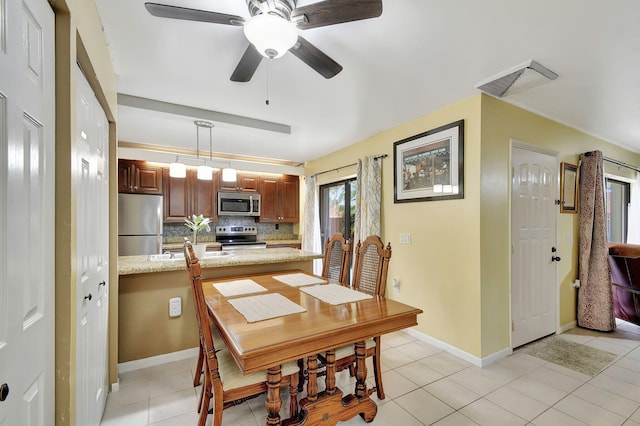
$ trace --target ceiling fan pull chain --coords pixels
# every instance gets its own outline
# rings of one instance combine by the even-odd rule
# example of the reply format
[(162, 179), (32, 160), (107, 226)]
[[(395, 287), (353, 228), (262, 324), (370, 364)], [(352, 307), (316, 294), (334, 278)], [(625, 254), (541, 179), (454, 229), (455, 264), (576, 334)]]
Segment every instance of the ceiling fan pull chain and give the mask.
[(268, 60), (267, 63), (267, 88), (266, 92), (267, 92), (266, 100), (265, 102), (268, 107), (270, 103), (269, 88), (270, 79), (271, 67), (271, 60)]

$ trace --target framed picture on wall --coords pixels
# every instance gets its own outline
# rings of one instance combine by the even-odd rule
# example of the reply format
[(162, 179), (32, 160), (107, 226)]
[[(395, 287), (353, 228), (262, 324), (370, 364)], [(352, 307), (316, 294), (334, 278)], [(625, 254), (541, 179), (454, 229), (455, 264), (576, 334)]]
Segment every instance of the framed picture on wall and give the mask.
[(560, 213), (577, 213), (578, 199), (578, 166), (571, 163), (561, 162), (560, 189)]
[(464, 155), (464, 120), (460, 120), (413, 136), (394, 143), (394, 203), (459, 199), (464, 198)]

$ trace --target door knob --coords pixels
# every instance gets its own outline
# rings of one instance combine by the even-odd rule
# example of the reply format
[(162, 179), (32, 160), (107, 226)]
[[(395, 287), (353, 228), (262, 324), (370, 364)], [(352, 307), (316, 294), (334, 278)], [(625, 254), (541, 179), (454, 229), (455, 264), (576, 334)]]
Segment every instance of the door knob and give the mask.
[(558, 256), (552, 256), (551, 260), (554, 261), (561, 261), (561, 258)]
[(0, 402), (2, 402), (6, 400), (9, 394), (9, 387), (7, 383), (2, 383), (4, 384), (0, 385)]
[(86, 300), (87, 300), (91, 301), (92, 299), (92, 295), (90, 292), (88, 295), (83, 298)]

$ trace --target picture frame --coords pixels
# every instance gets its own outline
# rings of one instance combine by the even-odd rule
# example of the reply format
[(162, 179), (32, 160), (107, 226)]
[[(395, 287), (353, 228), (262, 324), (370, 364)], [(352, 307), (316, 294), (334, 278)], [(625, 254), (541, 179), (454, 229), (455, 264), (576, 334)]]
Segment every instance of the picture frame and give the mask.
[(576, 214), (578, 205), (578, 166), (567, 162), (561, 162), (560, 175), (560, 213), (567, 213)]
[(403, 139), (394, 143), (394, 203), (446, 200), (459, 199), (464, 198), (464, 120), (459, 120), (425, 132)]

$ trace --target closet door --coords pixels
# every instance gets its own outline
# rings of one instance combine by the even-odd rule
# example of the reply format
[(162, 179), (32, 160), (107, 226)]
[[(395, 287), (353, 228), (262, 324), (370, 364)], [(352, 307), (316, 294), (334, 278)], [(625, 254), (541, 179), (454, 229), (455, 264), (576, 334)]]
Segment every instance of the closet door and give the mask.
[(55, 258), (54, 234), (55, 222), (55, 141), (54, 14), (46, 0), (0, 1), (0, 236), (0, 350), (0, 426), (20, 425), (25, 426), (54, 424), (54, 390)]
[(108, 123), (106, 117), (82, 72), (78, 67), (76, 74), (77, 90), (77, 120), (78, 126), (73, 152), (73, 175), (76, 188), (76, 247), (77, 281), (76, 304), (76, 425), (98, 425), (103, 413), (107, 395), (108, 311), (109, 276), (108, 271), (108, 213), (109, 209), (108, 188)]

